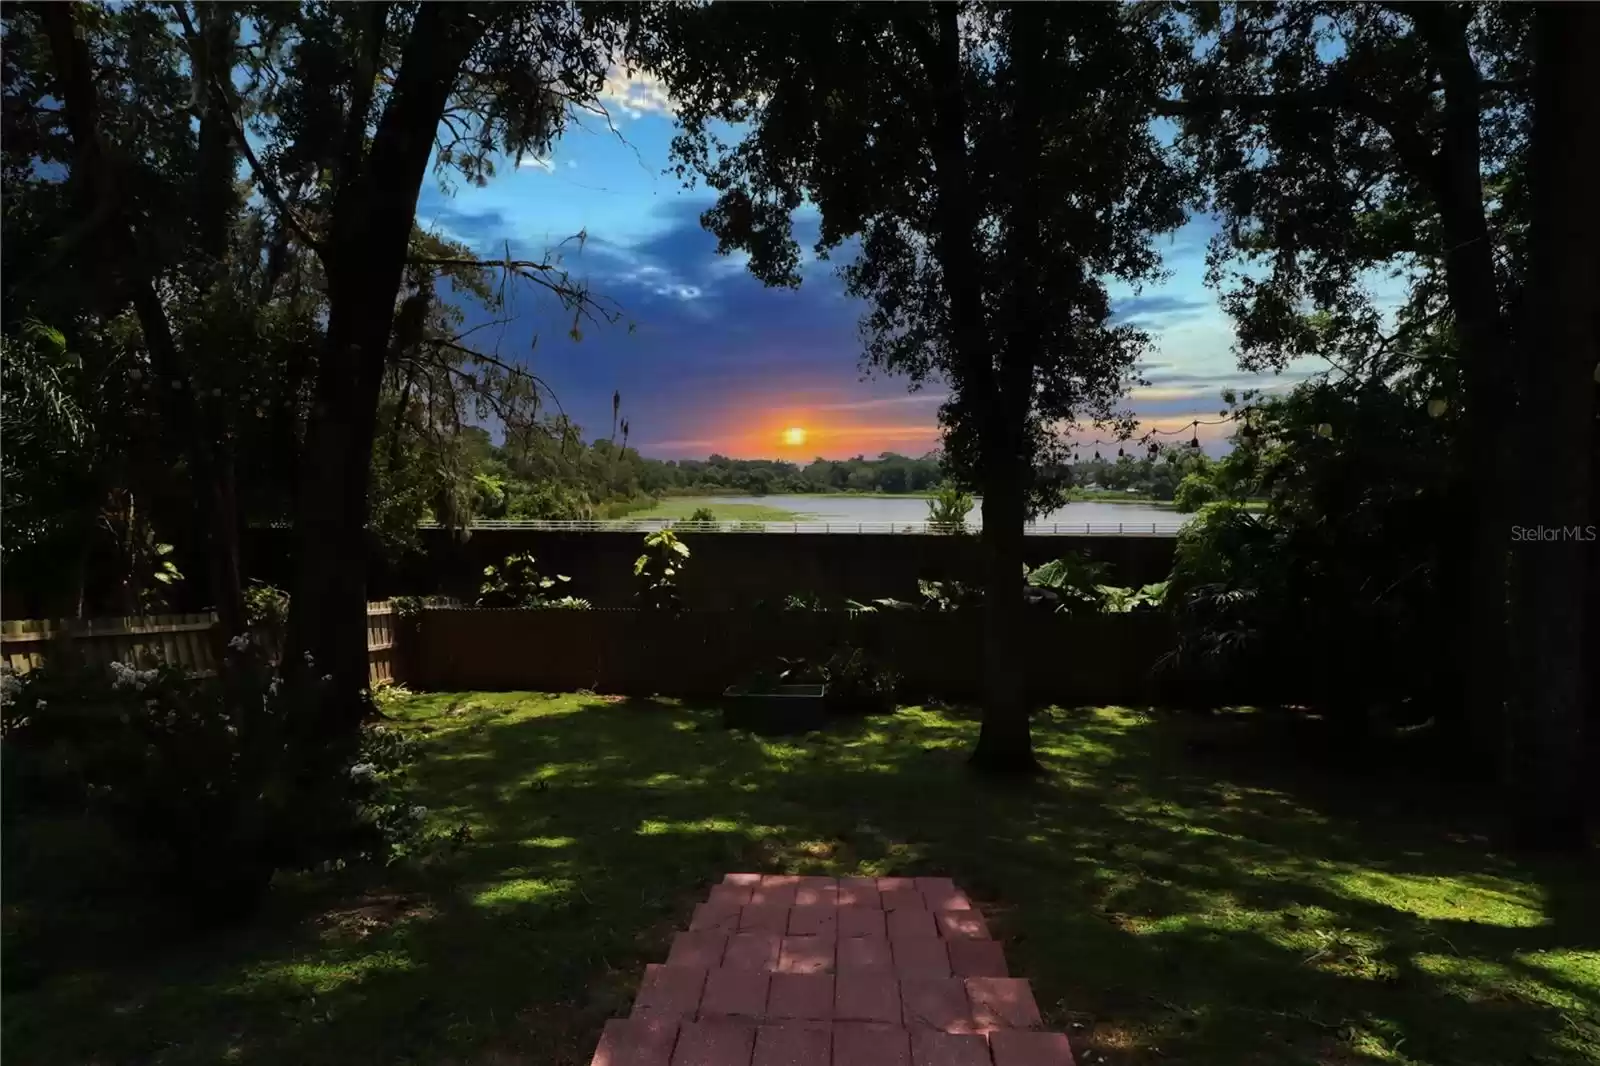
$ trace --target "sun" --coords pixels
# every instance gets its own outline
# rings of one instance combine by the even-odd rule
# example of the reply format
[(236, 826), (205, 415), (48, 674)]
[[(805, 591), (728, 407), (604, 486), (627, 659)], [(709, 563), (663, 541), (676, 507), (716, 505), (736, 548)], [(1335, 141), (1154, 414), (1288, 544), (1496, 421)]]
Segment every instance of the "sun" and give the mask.
[(805, 444), (807, 437), (806, 429), (799, 427), (789, 427), (783, 431), (782, 436), (783, 443), (788, 446), (797, 447)]

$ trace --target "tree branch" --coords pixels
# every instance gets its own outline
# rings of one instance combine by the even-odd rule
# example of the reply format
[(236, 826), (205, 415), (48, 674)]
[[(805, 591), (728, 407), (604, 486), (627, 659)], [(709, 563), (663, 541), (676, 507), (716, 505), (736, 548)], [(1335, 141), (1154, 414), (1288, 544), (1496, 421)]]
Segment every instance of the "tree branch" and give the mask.
[[(210, 84), (209, 89), (218, 99), (217, 111), (226, 118), (231, 132), (248, 164), (255, 182), (289, 227), (314, 252), (327, 268), (329, 260), (325, 243), (313, 236), (309, 228), (297, 215), (257, 157), (234, 110), (234, 97), (214, 71), (208, 71)], [(185, 4), (180, 2), (172, 5), (183, 28), (186, 41), (189, 47), (191, 65), (196, 62), (193, 51), (198, 34), (190, 18)]]

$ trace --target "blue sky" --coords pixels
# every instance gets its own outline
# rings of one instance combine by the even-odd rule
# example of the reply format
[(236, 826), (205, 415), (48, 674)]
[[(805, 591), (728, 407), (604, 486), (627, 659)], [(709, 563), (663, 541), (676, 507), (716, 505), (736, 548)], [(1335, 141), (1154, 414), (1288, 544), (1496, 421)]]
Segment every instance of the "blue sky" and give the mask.
[[(526, 364), (554, 389), (563, 408), (593, 437), (610, 431), (612, 393), (620, 392), (635, 446), (660, 458), (700, 458), (714, 451), (741, 457), (830, 458), (892, 450), (916, 455), (937, 446), (938, 388), (910, 394), (903, 378), (863, 378), (856, 324), (862, 307), (845, 296), (830, 263), (809, 262), (799, 290), (768, 290), (748, 276), (738, 258), (720, 257), (696, 218), (711, 201), (706, 189), (684, 190), (676, 177), (665, 173), (673, 124), (667, 100), (650, 80), (614, 78), (605, 98), (616, 132), (603, 119), (586, 116), (543, 157), (504, 162), (484, 189), (461, 184), (447, 192), (427, 181), (419, 200), (418, 220), (491, 256), (540, 257), (558, 245), (566, 268), (616, 305), (633, 328), (586, 324), (581, 342), (569, 338), (570, 317), (528, 286), (514, 293), (511, 324), (476, 334), (474, 339)], [(1151, 384), (1129, 398), (1146, 425), (1168, 429), (1217, 414), (1223, 387), (1287, 383), (1240, 374), (1230, 351), (1232, 330), (1202, 279), (1211, 220), (1201, 217), (1159, 242), (1171, 279), (1137, 293), (1113, 288), (1118, 313), (1150, 330), (1158, 343), (1143, 372)], [(786, 445), (781, 433), (793, 425), (808, 431), (804, 446)], [(1221, 448), (1220, 429), (1200, 434), (1210, 450)], [(568, 239), (582, 231), (588, 239), (581, 249)], [(809, 219), (800, 218), (802, 244)]]

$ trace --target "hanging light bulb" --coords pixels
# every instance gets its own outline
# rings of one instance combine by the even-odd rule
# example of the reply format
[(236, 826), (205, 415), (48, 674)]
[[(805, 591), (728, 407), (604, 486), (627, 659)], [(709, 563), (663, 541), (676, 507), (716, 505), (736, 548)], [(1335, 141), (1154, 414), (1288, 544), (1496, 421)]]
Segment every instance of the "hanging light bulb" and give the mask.
[(1101, 454), (1097, 449), (1094, 454), (1094, 462), (1101, 462), (1102, 458)]
[(1125, 452), (1123, 447), (1119, 445), (1118, 452), (1118, 457), (1121, 458), (1125, 456)]

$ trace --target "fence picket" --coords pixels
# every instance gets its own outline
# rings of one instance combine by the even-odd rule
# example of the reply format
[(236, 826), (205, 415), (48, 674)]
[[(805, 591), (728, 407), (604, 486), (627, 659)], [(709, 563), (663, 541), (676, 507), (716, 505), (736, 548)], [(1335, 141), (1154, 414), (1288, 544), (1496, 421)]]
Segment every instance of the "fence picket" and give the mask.
[[(104, 668), (114, 661), (139, 662), (152, 658), (183, 668), (191, 674), (206, 675), (215, 671), (211, 635), (218, 622), (214, 612), (73, 620), (9, 619), (0, 624), (0, 660), (20, 675), (47, 664), (50, 646), (58, 641), (67, 641), (73, 654), (87, 666)], [(370, 603), (367, 617), (369, 662), (381, 657), (382, 664), (373, 663), (371, 683), (394, 678), (389, 653), (393, 642), (390, 601)]]

